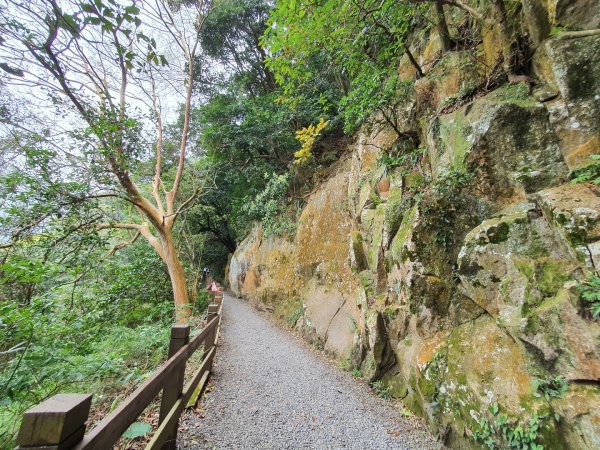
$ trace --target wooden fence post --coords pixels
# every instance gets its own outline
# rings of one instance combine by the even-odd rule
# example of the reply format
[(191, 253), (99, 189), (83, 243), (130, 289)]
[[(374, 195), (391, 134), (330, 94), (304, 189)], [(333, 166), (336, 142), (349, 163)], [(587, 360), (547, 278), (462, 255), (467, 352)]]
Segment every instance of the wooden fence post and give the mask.
[(219, 307), (220, 306), (215, 303), (213, 303), (208, 305), (207, 314), (207, 323), (209, 323), (212, 319), (218, 315), (218, 311)]
[[(206, 341), (208, 345), (205, 347), (205, 351), (209, 351), (212, 346), (216, 345), (216, 337), (217, 335), (218, 323), (211, 331), (210, 335)], [(209, 304), (207, 312), (207, 323), (209, 323), (213, 318), (218, 316), (219, 308), (219, 304)]]
[(58, 394), (25, 412), (17, 439), (18, 449), (29, 450), (65, 450), (71, 448), (81, 441), (84, 435), (91, 404), (92, 394)]
[[(163, 389), (159, 418), (159, 425), (163, 422), (178, 399), (182, 395), (186, 363), (184, 362), (175, 369), (172, 378), (172, 382), (166, 385)], [(171, 336), (168, 354), (168, 358), (170, 358), (189, 342), (190, 329), (189, 325), (174, 325), (171, 330)], [(176, 445), (178, 426), (178, 420), (174, 424), (162, 448), (166, 450), (176, 449)]]

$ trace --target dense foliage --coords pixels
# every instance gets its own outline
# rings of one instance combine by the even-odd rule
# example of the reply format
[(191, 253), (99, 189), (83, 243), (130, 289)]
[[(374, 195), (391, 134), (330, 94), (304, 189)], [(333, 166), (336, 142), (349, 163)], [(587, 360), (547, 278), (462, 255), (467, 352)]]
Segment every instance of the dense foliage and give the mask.
[[(268, 27), (270, 2), (262, 0), (223, 0), (216, 2), (201, 34), (201, 44), (205, 70), (201, 73), (203, 102), (197, 107), (192, 118), (196, 147), (200, 149), (203, 162), (200, 177), (209, 180), (212, 189), (198, 199), (189, 213), (188, 220), (193, 231), (207, 236), (203, 249), (214, 274), (221, 274), (229, 256), (249, 230), (253, 221), (268, 218), (267, 233), (285, 233), (290, 231), (290, 214), (285, 195), (291, 184), (290, 165), (300, 145), (295, 136), (297, 130), (318, 121), (322, 114), (322, 107), (318, 98), (308, 97), (292, 105), (285, 100), (283, 90), (276, 84), (274, 74), (266, 64), (267, 52), (260, 44), (262, 35)], [(287, 181), (281, 184), (282, 176)]]
[[(361, 125), (366, 118), (391, 102), (398, 87), (397, 67), (404, 54), (410, 55), (410, 60), (414, 61), (407, 44), (408, 33), (418, 25), (423, 33), (428, 27), (421, 14), (429, 8), (426, 4), (420, 6), (395, 1), (349, 0), (328, 0), (323, 2), (301, 1), (279, 1), (270, 19), (263, 41), (273, 55), (266, 61), (276, 74), (276, 78), (283, 88), (286, 98), (293, 103), (302, 100), (305, 95), (318, 95), (325, 109), (334, 110), (344, 118), (344, 130), (351, 132)], [(325, 75), (335, 82), (336, 90), (321, 90), (318, 79)], [(422, 71), (415, 62), (417, 71)]]
[(33, 254), (10, 255), (0, 267), (0, 287), (3, 299), (0, 308), (0, 447), (9, 447), (24, 410), (59, 392), (93, 392), (99, 409), (109, 408), (115, 394), (144, 379), (163, 360), (173, 316), (172, 294), (168, 275), (153, 250), (146, 243), (125, 248), (110, 259), (106, 259), (107, 248), (103, 246), (85, 252), (85, 268), (94, 267), (85, 277), (73, 277), (67, 270), (61, 270), (61, 262), (54, 258), (46, 265)]

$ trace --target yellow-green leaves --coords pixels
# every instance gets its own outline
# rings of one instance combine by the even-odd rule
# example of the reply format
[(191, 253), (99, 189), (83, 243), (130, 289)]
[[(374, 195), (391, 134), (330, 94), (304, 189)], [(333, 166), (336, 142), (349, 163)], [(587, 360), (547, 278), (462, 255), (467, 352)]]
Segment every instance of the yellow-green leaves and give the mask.
[(296, 131), (296, 139), (302, 143), (302, 145), (299, 151), (295, 152), (295, 164), (301, 165), (306, 163), (312, 155), (312, 149), (316, 139), (328, 124), (322, 117), (316, 125), (311, 124), (308, 126), (300, 130)]

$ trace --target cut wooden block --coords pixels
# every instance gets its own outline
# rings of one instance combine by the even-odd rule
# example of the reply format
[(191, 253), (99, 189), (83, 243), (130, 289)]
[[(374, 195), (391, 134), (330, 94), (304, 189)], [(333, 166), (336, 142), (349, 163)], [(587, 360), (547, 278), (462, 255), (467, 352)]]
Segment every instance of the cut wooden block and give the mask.
[(171, 339), (187, 339), (189, 336), (190, 330), (190, 326), (188, 325), (176, 324), (178, 325), (173, 325), (171, 329)]
[(58, 394), (25, 412), (16, 443), (21, 447), (31, 447), (48, 446), (58, 448), (66, 448), (67, 444), (72, 445), (82, 439), (91, 404), (92, 394)]

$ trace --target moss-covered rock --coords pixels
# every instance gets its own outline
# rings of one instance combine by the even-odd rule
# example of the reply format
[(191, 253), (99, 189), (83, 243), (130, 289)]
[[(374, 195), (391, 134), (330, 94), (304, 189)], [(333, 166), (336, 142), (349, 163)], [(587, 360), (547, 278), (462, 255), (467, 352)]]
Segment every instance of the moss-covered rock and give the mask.
[(487, 198), (495, 202), (509, 203), (528, 194), (556, 184), (566, 177), (567, 173), (556, 135), (549, 121), (549, 115), (544, 106), (528, 95), (528, 86), (521, 84), (503, 88), (451, 113), (440, 117), (432, 122), (428, 129), (429, 156), (434, 179), (442, 177), (453, 171), (474, 173), (477, 184), (477, 189)]
[(547, 2), (547, 7), (552, 25), (578, 29), (592, 29), (600, 27), (600, 12), (597, 3), (593, 0), (553, 0)]
[(559, 373), (568, 380), (600, 380), (600, 352), (597, 345), (600, 340), (600, 325), (582, 318), (578, 313), (577, 296), (566, 289), (557, 292), (555, 297), (547, 299), (538, 306), (527, 311), (525, 317), (526, 323), (520, 334), (520, 338), (539, 351), (542, 356), (544, 365), (555, 373)]
[(600, 448), (600, 390), (597, 385), (587, 384), (571, 384), (570, 388), (566, 395), (562, 398), (556, 399), (551, 402), (553, 410), (560, 415), (559, 429), (564, 436), (564, 442), (568, 443), (568, 447), (574, 449), (591, 449)]
[(350, 263), (352, 268), (358, 272), (362, 271), (368, 268), (368, 264), (363, 245), (363, 240), (362, 235), (359, 231), (353, 230), (350, 235)]
[(532, 353), (543, 367), (570, 379), (583, 379), (594, 380), (599, 378), (600, 352), (600, 327), (596, 323), (585, 320), (578, 313), (578, 298), (570, 292), (574, 279), (582, 276), (586, 261), (580, 255), (587, 242), (597, 240), (600, 203), (595, 195), (589, 188), (579, 185), (565, 185), (539, 192), (531, 198), (535, 202), (525, 202), (512, 207), (485, 221), (468, 234), (459, 257), (460, 290), (484, 309), (515, 338), (527, 343)]
[[(600, 203), (596, 186), (564, 184), (569, 170), (589, 161), (589, 155), (600, 152), (598, 37), (541, 40), (547, 31), (542, 22), (527, 25), (537, 48), (534, 63), (537, 82), (532, 92), (526, 83), (506, 85), (447, 114), (434, 114), (462, 94), (485, 72), (474, 65), (469, 51), (455, 51), (436, 61), (440, 43), (432, 31), (411, 47), (418, 60), (425, 63), (426, 75), (406, 97), (398, 98), (398, 129), (385, 125), (378, 114), (364, 128), (325, 182), (311, 194), (299, 218), (295, 239), (263, 238), (259, 227), (241, 244), (231, 260), (229, 274), (232, 289), (273, 313), (280, 321), (301, 331), (307, 339), (337, 358), (349, 359), (368, 380), (382, 380), (393, 396), (427, 420), (451, 448), (478, 448), (485, 437), (498, 448), (508, 447), (504, 434), (522, 427), (535, 442), (547, 448), (595, 448), (600, 446), (599, 392), (597, 384), (600, 379), (600, 325), (585, 314), (574, 287), (585, 274), (600, 268)], [(534, 397), (534, 380), (558, 376), (570, 383), (565, 397)], [(540, 5), (549, 7), (549, 19), (556, 25), (566, 8), (581, 8), (570, 0), (551, 3), (526, 0), (522, 12), (534, 20)], [(394, 156), (412, 151), (409, 163), (385, 171), (390, 185), (384, 196), (376, 186), (383, 175), (382, 154)], [(501, 50), (497, 26), (482, 30), (483, 45), (492, 68)], [(467, 21), (466, 12), (448, 13), (451, 32), (460, 46), (460, 29)], [(517, 9), (510, 16), (512, 27), (522, 26), (514, 21), (522, 11)], [(412, 152), (414, 147), (426, 147), (424, 153)], [(432, 113), (420, 116), (418, 125), (416, 110)]]
[[(600, 153), (600, 122), (597, 118), (600, 114), (600, 35), (570, 39), (563, 39), (560, 34), (556, 37), (545, 41), (537, 50), (533, 59), (534, 72), (539, 79), (558, 89), (560, 97), (545, 103), (550, 115), (550, 121), (560, 141), (560, 146), (566, 162), (570, 168), (576, 168), (589, 162), (589, 155)], [(573, 4), (583, 4), (586, 2), (569, 2)], [(600, 18), (600, 13), (595, 13)], [(582, 8), (582, 12), (587, 10)]]
[(595, 263), (600, 263), (597, 259), (595, 254), (590, 250), (590, 246), (600, 241), (600, 195), (596, 186), (581, 184), (567, 184), (540, 192), (535, 197), (545, 217), (565, 248), (569, 249), (572, 256), (580, 260), (590, 267), (600, 267)]
[(426, 77), (419, 79), (415, 84), (415, 93), (417, 101), (417, 108), (420, 112), (429, 111), (437, 111), (443, 107), (449, 105), (463, 97), (470, 95), (475, 89), (480, 77), (476, 57), (472, 51), (464, 51), (446, 53), (438, 63), (428, 72)]

